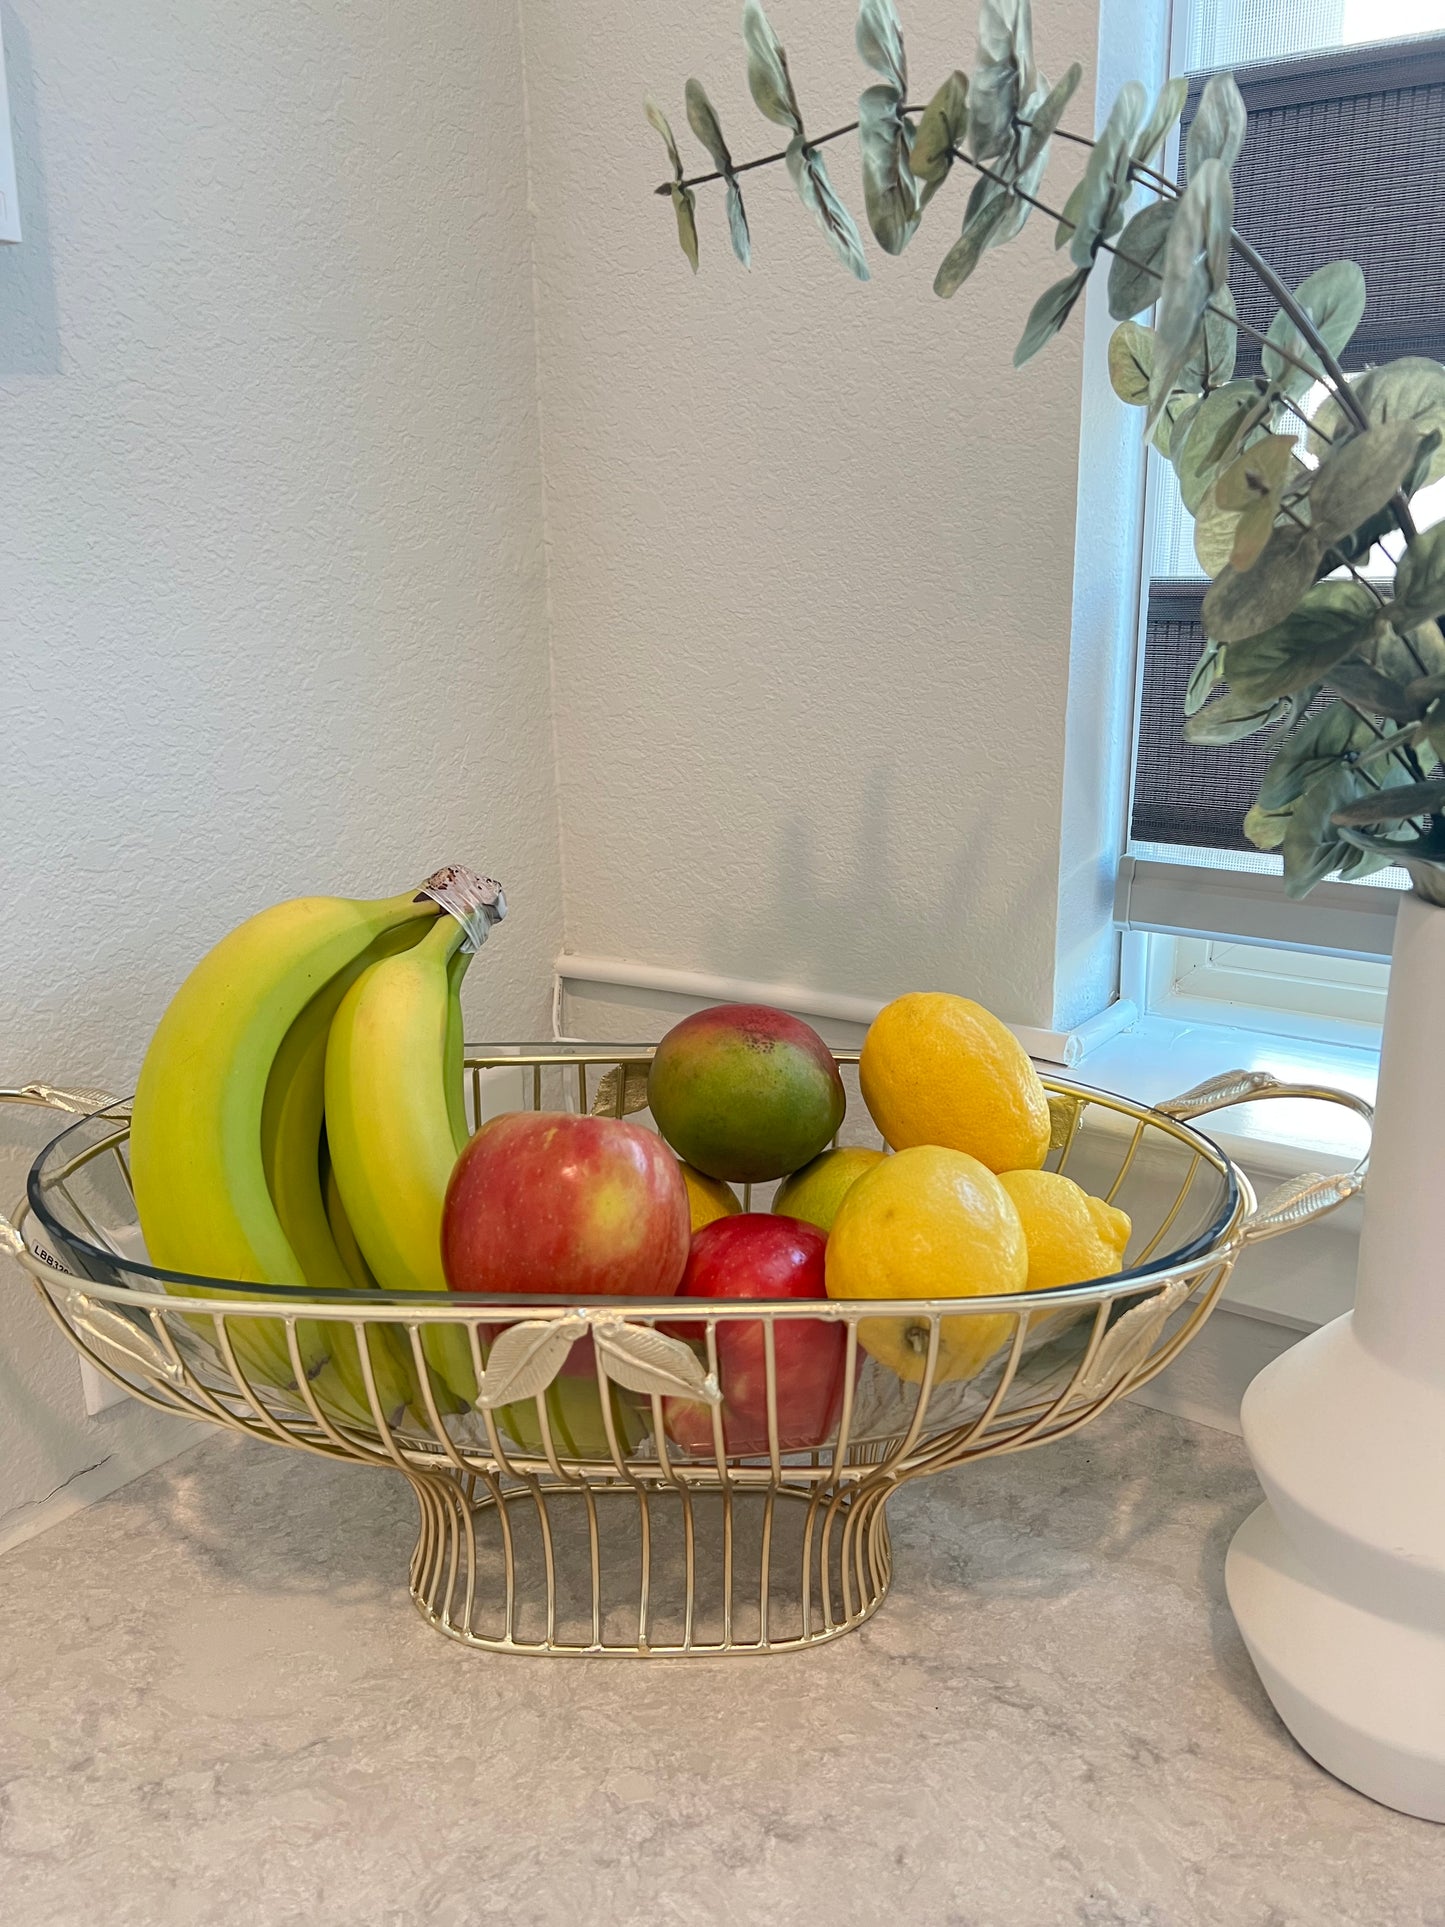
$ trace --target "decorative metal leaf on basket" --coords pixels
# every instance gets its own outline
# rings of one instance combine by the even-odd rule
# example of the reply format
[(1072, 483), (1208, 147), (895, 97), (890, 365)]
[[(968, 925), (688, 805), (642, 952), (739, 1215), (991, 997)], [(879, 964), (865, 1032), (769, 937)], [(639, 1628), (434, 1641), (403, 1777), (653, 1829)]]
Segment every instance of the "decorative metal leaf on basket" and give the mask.
[[(757, 0), (742, 12), (749, 89), (761, 113), (790, 132), (788, 148), (743, 164), (783, 163), (843, 264), (868, 279), (860, 234), (823, 165), (822, 145), (857, 131), (867, 223), (885, 253), (901, 253), (958, 163), (975, 177), (958, 236), (939, 264), (934, 291), (948, 298), (1038, 210), (1051, 220), (1072, 269), (1042, 292), (1027, 318), (1014, 361), (1025, 363), (1067, 325), (1101, 256), (1109, 256), (1110, 377), (1121, 400), (1143, 409), (1151, 443), (1174, 466), (1210, 587), (1203, 601), (1204, 648), (1185, 697), (1184, 739), (1203, 746), (1272, 731), (1276, 750), (1243, 830), (1256, 847), (1281, 854), (1287, 891), (1299, 897), (1332, 873), (1349, 879), (1400, 863), (1424, 896), (1445, 903), (1445, 522), (1418, 531), (1411, 499), (1445, 475), (1445, 365), (1410, 355), (1347, 377), (1339, 363), (1366, 311), (1365, 277), (1353, 261), (1330, 261), (1290, 290), (1234, 226), (1233, 175), (1247, 141), (1247, 109), (1231, 74), (1207, 80), (1185, 139), (1186, 185), (1156, 164), (1186, 102), (1186, 82), (1171, 78), (1151, 106), (1139, 82), (1123, 85), (1096, 139), (1069, 132), (1090, 158), (1059, 210), (1042, 193), (1052, 142), (1082, 74), (1077, 63), (1051, 88), (1035, 63), (1030, 0), (983, 0), (973, 75), (952, 71), (925, 104), (908, 102), (906, 44), (893, 0), (860, 0), (857, 50), (877, 78), (862, 89), (856, 120), (821, 134), (806, 133), (785, 51)], [(717, 170), (687, 178), (664, 117), (649, 104), (675, 170), (657, 192), (673, 200), (684, 252), (698, 266), (693, 188), (723, 179), (735, 252), (746, 265), (751, 251), (733, 159), (701, 83), (688, 81), (688, 120)], [(1279, 306), (1263, 333), (1240, 319), (1229, 283), (1231, 261), (1253, 274)], [(1260, 374), (1235, 377), (1236, 344), (1241, 330), (1260, 343)], [(1381, 544), (1389, 537), (1404, 544), (1396, 562)]]

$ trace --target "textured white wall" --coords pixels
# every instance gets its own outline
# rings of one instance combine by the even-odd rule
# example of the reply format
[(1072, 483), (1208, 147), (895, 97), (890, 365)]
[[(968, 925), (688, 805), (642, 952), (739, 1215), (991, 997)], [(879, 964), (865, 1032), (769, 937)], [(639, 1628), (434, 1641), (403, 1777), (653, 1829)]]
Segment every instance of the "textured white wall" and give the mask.
[[(690, 72), (706, 83), (739, 160), (783, 145), (750, 103), (734, 0), (653, 0), (610, 12), (606, 32), (571, 0), (526, 0), (524, 19), (538, 258), (540, 370), (569, 948), (577, 951), (872, 996), (922, 985), (968, 990), (1013, 1019), (1048, 1025), (1053, 1012), (1079, 423), (1080, 326), (1018, 373), (1010, 359), (1032, 299), (1062, 271), (1042, 220), (947, 303), (931, 295), (931, 277), (956, 232), (969, 182), (959, 171), (900, 260), (869, 247), (876, 278), (861, 287), (838, 266), (779, 168), (746, 177), (756, 265), (748, 275), (731, 259), (717, 190), (698, 190), (703, 268), (695, 281), (677, 249), (668, 205), (649, 196), (667, 163), (640, 114), (643, 91), (655, 91), (700, 167), (680, 102)], [(861, 82), (850, 1), (772, 0), (808, 124), (819, 132), (852, 118)], [(973, 56), (973, 14), (941, 0), (905, 0), (902, 11), (917, 97)], [(1090, 73), (1073, 120), (1090, 123), (1098, 20), (1095, 0), (1053, 0), (1037, 9), (1040, 60), (1054, 77), (1077, 55)], [(836, 182), (862, 220), (855, 148), (846, 140), (827, 150)], [(1062, 153), (1053, 174), (1061, 200), (1075, 165)]]
[[(5, 656), (6, 753), (0, 760), (0, 1082), (41, 1076), (129, 1087), (146, 1036), (180, 974), (228, 926), (271, 899), (308, 890), (389, 893), (448, 859), (487, 865), (507, 882), (514, 911), (468, 983), (472, 1027), (506, 1035), (543, 1030), (561, 915), (548, 688), (522, 88), (515, 11), (464, 0), (250, 0), (3, 1), (25, 245), (0, 251), (0, 628)], [(138, 1434), (149, 1421), (136, 1407), (83, 1421), (75, 1361), (36, 1320), (27, 1289), (8, 1265), (0, 1288), (0, 1515)]]

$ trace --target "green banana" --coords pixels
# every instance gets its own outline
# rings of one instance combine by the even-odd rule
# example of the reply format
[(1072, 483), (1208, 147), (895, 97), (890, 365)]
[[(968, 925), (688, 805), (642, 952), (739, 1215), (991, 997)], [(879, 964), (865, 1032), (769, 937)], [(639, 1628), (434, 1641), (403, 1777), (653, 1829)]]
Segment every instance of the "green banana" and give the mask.
[[(146, 1052), (134, 1100), (130, 1137), (131, 1172), (140, 1224), (154, 1265), (211, 1279), (275, 1285), (297, 1285), (304, 1273), (271, 1199), (262, 1152), (262, 1119), (271, 1068), (290, 1028), (316, 994), (387, 931), (438, 917), (438, 905), (409, 893), (371, 902), (337, 898), (302, 898), (271, 907), (231, 931), (193, 969), (171, 1001)], [(281, 1389), (296, 1381), (280, 1321), (238, 1318), (228, 1322), (234, 1350), (248, 1374)], [(299, 1351), (308, 1376), (325, 1364), (325, 1346), (309, 1328)], [(206, 1296), (199, 1284), (186, 1292)]]
[[(367, 1264), (384, 1292), (446, 1292), (440, 1252), (441, 1218), (447, 1183), (467, 1136), (462, 1081), (460, 985), (470, 960), (464, 924), (448, 916), (410, 951), (373, 963), (345, 995), (330, 1028), (325, 1071), (325, 1115), (329, 1150), (345, 1213)], [(425, 1356), (458, 1410), (476, 1398), (477, 1387), (468, 1335), (462, 1326), (433, 1324), (421, 1332)]]
[[(337, 1243), (323, 1188), (323, 1123), (325, 1057), (330, 1024), (346, 992), (371, 962), (416, 944), (429, 924), (411, 919), (387, 931), (318, 991), (290, 1027), (273, 1063), (266, 1090), (261, 1127), (262, 1158), (271, 1197), (308, 1289), (356, 1293), (359, 1283)], [(314, 1375), (312, 1390), (324, 1411), (369, 1428), (375, 1424), (359, 1353), (357, 1328), (339, 1321), (308, 1321), (297, 1329), (303, 1356), (329, 1351), (330, 1358)], [(389, 1423), (396, 1424), (417, 1392), (405, 1336), (382, 1324), (366, 1334), (379, 1405)]]

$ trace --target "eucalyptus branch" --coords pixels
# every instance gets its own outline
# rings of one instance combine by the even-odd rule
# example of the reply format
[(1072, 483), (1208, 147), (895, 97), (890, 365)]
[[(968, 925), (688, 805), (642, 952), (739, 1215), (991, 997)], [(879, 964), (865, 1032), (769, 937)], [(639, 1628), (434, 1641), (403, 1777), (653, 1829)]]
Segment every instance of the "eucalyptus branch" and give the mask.
[[(726, 178), (725, 171), (719, 169), (686, 178), (679, 182), (664, 182), (655, 187), (654, 194), (664, 198), (670, 196), (674, 186), (689, 189)], [(855, 120), (821, 135), (807, 138), (804, 142), (804, 151), (814, 149), (857, 130), (859, 122)], [(786, 160), (788, 150), (782, 149), (736, 165), (730, 170), (734, 175)], [(898, 110), (901, 115), (921, 114), (923, 110), (920, 106), (904, 106)]]
[[(1052, 208), (960, 149), (951, 148), (953, 157), (986, 178), (996, 182), (1013, 195), (1071, 231), (1078, 225), (1060, 211)], [(1211, 302), (1206, 302), (1204, 312), (1221, 318), (1261, 345), (1267, 344), (1267, 335), (1239, 318), (1236, 314)], [(1155, 280), (1162, 281), (1162, 270), (1127, 253), (1107, 240), (1099, 239), (1098, 251), (1106, 252)], [(1284, 361), (1315, 377), (1315, 369), (1288, 351), (1269, 343)]]

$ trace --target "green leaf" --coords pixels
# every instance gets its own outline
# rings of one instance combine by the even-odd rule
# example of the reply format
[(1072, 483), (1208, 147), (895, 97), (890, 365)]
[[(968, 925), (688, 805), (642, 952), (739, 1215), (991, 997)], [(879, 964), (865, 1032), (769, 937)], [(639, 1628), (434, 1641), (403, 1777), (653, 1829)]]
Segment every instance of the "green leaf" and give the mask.
[(1354, 799), (1335, 811), (1331, 821), (1337, 826), (1367, 827), (1382, 823), (1402, 821), (1413, 816), (1445, 814), (1445, 778), (1430, 781), (1393, 785)]
[(1347, 757), (1375, 739), (1370, 725), (1343, 703), (1336, 703), (1318, 711), (1283, 741), (1266, 771), (1258, 795), (1258, 808), (1271, 814), (1286, 810), (1313, 784)]
[(1216, 578), (1231, 561), (1242, 518), (1241, 510), (1226, 508), (1219, 502), (1217, 484), (1207, 491), (1194, 512), (1193, 547), (1200, 566), (1209, 577)]
[(892, 85), (900, 102), (906, 99), (906, 62), (901, 27), (892, 0), (861, 0), (854, 38), (859, 54), (866, 64)]
[(1155, 324), (1157, 347), (1151, 415), (1161, 407), (1194, 348), (1208, 302), (1227, 277), (1233, 196), (1228, 174), (1218, 159), (1205, 160), (1192, 176), (1177, 208), (1165, 247), (1164, 272)]
[[(1370, 423), (1380, 425), (1402, 420), (1411, 422), (1423, 437), (1437, 432), (1445, 438), (1445, 365), (1423, 357), (1405, 357), (1367, 370), (1349, 381), (1352, 394)], [(1352, 431), (1336, 398), (1327, 394), (1313, 417), (1313, 425), (1319, 432), (1312, 442), (1315, 454), (1321, 454), (1331, 439)], [(1445, 441), (1436, 443), (1429, 455), (1427, 466), (1412, 486), (1417, 489), (1445, 477)]]
[(793, 140), (786, 151), (785, 163), (801, 199), (814, 215), (819, 226), (840, 260), (860, 280), (870, 279), (860, 235), (852, 217), (832, 186), (824, 161), (818, 150), (808, 149), (801, 134)]
[(675, 215), (679, 243), (694, 272), (698, 270), (698, 240), (695, 221), (695, 200), (691, 190), (683, 185), (683, 167), (676, 141), (666, 115), (650, 95), (644, 102), (647, 119), (664, 140), (674, 170), (674, 180), (669, 185), (669, 192)]
[(1424, 531), (1406, 548), (1397, 565), (1390, 618), (1398, 627), (1407, 628), (1445, 613), (1445, 523), (1438, 523)]
[(699, 264), (698, 240), (695, 218), (695, 198), (691, 190), (673, 182), (669, 189), (675, 216), (679, 243), (695, 274)]
[(1225, 673), (1225, 650), (1217, 643), (1209, 639), (1189, 676), (1184, 699), (1184, 712), (1186, 717), (1194, 715), (1202, 708), (1210, 693)]
[(1184, 740), (1199, 746), (1217, 746), (1238, 741), (1267, 727), (1288, 723), (1293, 713), (1292, 705), (1278, 701), (1259, 703), (1247, 702), (1231, 690), (1221, 697), (1209, 702), (1187, 718), (1183, 731)]
[(1229, 686), (1244, 698), (1259, 701), (1289, 695), (1325, 677), (1349, 653), (1368, 638), (1378, 618), (1378, 604), (1366, 589), (1352, 581), (1328, 581), (1314, 585), (1285, 619), (1259, 634), (1229, 643)]
[(744, 206), (731, 155), (723, 135), (717, 115), (701, 83), (691, 78), (686, 82), (685, 97), (688, 121), (695, 136), (708, 152), (716, 168), (725, 175), (726, 201), (732, 247), (737, 258), (746, 268), (750, 263), (750, 235)]
[(1259, 397), (1253, 382), (1238, 379), (1204, 397), (1180, 447), (1175, 465), (1185, 506), (1193, 515), (1221, 468), (1232, 460), (1252, 414), (1257, 428), (1263, 427), (1263, 416), (1257, 408)]
[(1011, 163), (1008, 156), (1000, 157), (997, 165), (1005, 174), (1011, 187), (1020, 191), (1013, 195), (1013, 210), (1008, 233), (1000, 236), (1001, 241), (1022, 230), (1031, 207), (1030, 197), (1036, 196), (1046, 170), (1052, 138), (1082, 77), (1082, 69), (1076, 61), (1050, 90), (1041, 79), (1024, 104), (1022, 117), (1028, 124), (1023, 128), (1015, 162)]
[(1291, 612), (1313, 580), (1321, 546), (1313, 531), (1286, 524), (1276, 527), (1258, 558), (1247, 572), (1227, 566), (1205, 594), (1202, 620), (1207, 634), (1228, 644), (1254, 636), (1282, 621)]
[(1045, 291), (1034, 304), (1014, 356), (1014, 366), (1022, 366), (1062, 329), (1087, 284), (1089, 273), (1088, 267), (1083, 267)]
[(1412, 721), (1420, 712), (1411, 700), (1406, 685), (1386, 675), (1369, 663), (1343, 660), (1331, 670), (1328, 680), (1340, 695), (1378, 715), (1403, 723)]
[(871, 232), (888, 254), (900, 254), (917, 229), (920, 216), (919, 191), (908, 162), (912, 131), (899, 112), (901, 96), (892, 85), (882, 84), (865, 89), (859, 100), (859, 139), (865, 207)]
[(1349, 848), (1332, 824), (1333, 813), (1356, 795), (1363, 783), (1355, 771), (1347, 764), (1337, 764), (1306, 788), (1292, 807), (1281, 850), (1283, 856), (1286, 894), (1292, 898), (1301, 897), (1345, 862)]
[[(1008, 198), (1004, 191), (995, 189), (988, 197), (971, 197), (961, 233), (940, 264), (933, 284), (935, 293), (949, 299), (973, 272), (1008, 214)], [(993, 183), (981, 182), (980, 186), (993, 187)]]
[(1186, 385), (1211, 390), (1226, 385), (1233, 377), (1237, 356), (1238, 329), (1236, 323), (1237, 308), (1232, 290), (1227, 281), (1216, 289), (1202, 323), (1202, 336), (1180, 378)]
[(1303, 471), (1295, 456), (1293, 435), (1268, 435), (1253, 443), (1220, 472), (1211, 494), (1220, 509), (1235, 511), (1240, 517), (1228, 560), (1238, 572), (1250, 570), (1269, 541), (1286, 490)]
[(1405, 421), (1370, 428), (1327, 450), (1310, 484), (1308, 497), (1311, 525), (1325, 542), (1350, 533), (1382, 508), (1398, 489), (1418, 446), (1419, 436), (1413, 425)]
[(1070, 254), (1077, 267), (1089, 268), (1102, 241), (1117, 232), (1122, 223), (1123, 211), (1133, 191), (1130, 169), (1133, 143), (1146, 107), (1145, 91), (1139, 82), (1129, 81), (1122, 88), (1091, 151), (1073, 212), (1074, 227), (1070, 242)]
[(900, 254), (916, 230), (920, 213), (919, 191), (909, 163), (913, 131), (901, 110), (906, 100), (907, 72), (904, 41), (892, 0), (861, 0), (856, 29), (856, 45), (863, 61), (885, 78), (862, 92), (859, 108), (859, 139), (866, 215), (873, 234), (886, 253)]
[(985, 161), (1002, 152), (1011, 144), (1015, 120), (1024, 101), (1034, 93), (1037, 78), (1033, 52), (1030, 0), (983, 0), (978, 27), (978, 62), (970, 89), (970, 149), (976, 159)]
[(1108, 350), (1108, 365), (1110, 381), (1116, 395), (1130, 406), (1147, 405), (1153, 358), (1153, 335), (1151, 330), (1134, 321), (1123, 321), (1111, 334)]
[(953, 150), (961, 146), (966, 133), (968, 121), (968, 83), (965, 75), (955, 69), (946, 79), (931, 99), (918, 123), (910, 156), (910, 165), (915, 177), (925, 182), (920, 205), (926, 205), (946, 178), (953, 164)]
[(1186, 76), (1177, 76), (1167, 80), (1160, 92), (1134, 145), (1133, 159), (1137, 166), (1150, 162), (1179, 118), (1187, 98), (1188, 82)]
[(1398, 839), (1350, 828), (1341, 828), (1340, 835), (1349, 844), (1359, 849), (1379, 856), (1386, 862), (1402, 866), (1410, 873), (1416, 894), (1437, 905), (1445, 905), (1445, 836), (1437, 820), (1428, 835), (1407, 839)]
[[(1309, 318), (1331, 355), (1337, 358), (1351, 340), (1364, 312), (1366, 301), (1365, 278), (1357, 263), (1342, 260), (1327, 264), (1310, 275), (1294, 290), (1294, 298)], [(1278, 392), (1295, 398), (1305, 394), (1314, 381), (1326, 379), (1324, 367), (1289, 317), (1281, 309), (1269, 327), (1261, 355), (1262, 368)], [(1294, 358), (1287, 362), (1280, 350)], [(1293, 365), (1303, 361), (1305, 368)]]
[(1279, 850), (1288, 827), (1289, 811), (1275, 813), (1263, 811), (1257, 802), (1246, 813), (1242, 827), (1246, 837), (1254, 847), (1263, 851)]
[(1162, 278), (1162, 263), (1176, 204), (1173, 200), (1160, 200), (1147, 205), (1132, 216), (1121, 233), (1109, 271), (1108, 302), (1112, 318), (1125, 320), (1152, 306), (1157, 299)]
[(796, 135), (802, 134), (803, 122), (791, 81), (785, 52), (758, 0), (745, 0), (742, 30), (748, 53), (748, 85), (755, 103), (765, 117)]
[(1186, 138), (1186, 170), (1191, 181), (1205, 162), (1216, 161), (1230, 174), (1243, 146), (1247, 123), (1245, 104), (1231, 73), (1215, 73), (1204, 85), (1199, 104)]

